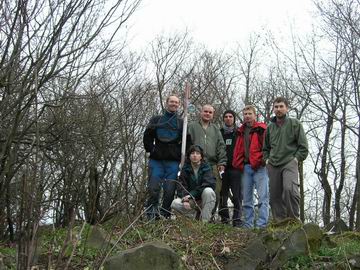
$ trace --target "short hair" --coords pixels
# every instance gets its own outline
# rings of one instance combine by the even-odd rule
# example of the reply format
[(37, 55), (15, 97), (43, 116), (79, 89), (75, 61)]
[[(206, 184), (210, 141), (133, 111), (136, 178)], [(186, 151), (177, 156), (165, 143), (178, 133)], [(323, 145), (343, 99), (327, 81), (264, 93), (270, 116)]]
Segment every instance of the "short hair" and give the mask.
[(252, 105), (247, 105), (243, 108), (242, 112), (250, 110), (254, 112), (255, 116), (256, 114), (256, 110), (254, 106)]
[(206, 104), (201, 107), (201, 111), (203, 111), (204, 107), (208, 107), (212, 109), (213, 112), (215, 112), (215, 108), (210, 104)]
[(281, 96), (282, 97), (276, 97), (273, 102), (273, 106), (275, 103), (280, 103), (282, 102), (287, 106), (285, 107), (289, 107), (289, 103), (287, 99), (286, 98)]
[(172, 97), (176, 97), (179, 101), (180, 103), (180, 98), (174, 94), (170, 94), (166, 99), (166, 102), (167, 104), (171, 96)]

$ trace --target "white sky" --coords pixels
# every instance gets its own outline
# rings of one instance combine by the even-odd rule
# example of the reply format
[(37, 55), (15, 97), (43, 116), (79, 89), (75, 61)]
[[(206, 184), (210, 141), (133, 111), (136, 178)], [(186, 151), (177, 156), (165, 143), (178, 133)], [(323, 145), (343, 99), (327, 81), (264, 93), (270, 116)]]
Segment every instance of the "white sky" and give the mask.
[(283, 32), (288, 32), (291, 24), (295, 28), (297, 32), (305, 32), (311, 30), (311, 18), (310, 11), (314, 9), (311, 0), (194, 0), (143, 0), (139, 8), (133, 15), (129, 23), (130, 45), (134, 48), (141, 48), (145, 46), (158, 35), (170, 33), (177, 31), (183, 31), (187, 28), (196, 41), (205, 44), (209, 49), (225, 48), (246, 40), (251, 32), (259, 32), (263, 27), (275, 33)]

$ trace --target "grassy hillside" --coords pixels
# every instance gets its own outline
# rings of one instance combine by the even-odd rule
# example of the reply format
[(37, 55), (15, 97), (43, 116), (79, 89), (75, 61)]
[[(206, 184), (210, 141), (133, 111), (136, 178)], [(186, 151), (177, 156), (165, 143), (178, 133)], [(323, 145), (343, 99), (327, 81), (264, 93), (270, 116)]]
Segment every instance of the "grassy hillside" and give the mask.
[[(95, 228), (87, 224), (77, 224), (72, 230), (64, 229), (55, 229), (50, 226), (41, 228), (38, 233), (37, 249), (34, 258), (34, 264), (41, 269), (80, 269), (100, 269), (105, 258), (123, 250), (137, 246), (148, 241), (158, 240), (167, 244), (180, 255), (186, 269), (223, 269), (224, 265), (235, 260), (240, 256), (240, 252), (250, 240), (256, 238), (261, 231), (240, 229), (220, 224), (206, 224), (178, 216), (176, 220), (161, 220), (149, 222), (139, 221), (131, 224), (122, 218), (115, 219)], [(348, 256), (355, 254), (360, 254), (360, 233), (346, 233), (339, 235), (333, 235), (326, 239), (318, 252), (309, 256), (302, 256), (290, 259), (283, 269), (315, 269), (315, 265), (321, 269), (330, 265), (339, 269), (349, 269)], [(16, 246), (3, 243), (0, 250), (3, 265), (10, 269), (16, 269)], [(280, 228), (271, 224), (265, 232), (274, 232), (278, 230), (292, 231), (302, 225), (296, 224), (289, 224)]]

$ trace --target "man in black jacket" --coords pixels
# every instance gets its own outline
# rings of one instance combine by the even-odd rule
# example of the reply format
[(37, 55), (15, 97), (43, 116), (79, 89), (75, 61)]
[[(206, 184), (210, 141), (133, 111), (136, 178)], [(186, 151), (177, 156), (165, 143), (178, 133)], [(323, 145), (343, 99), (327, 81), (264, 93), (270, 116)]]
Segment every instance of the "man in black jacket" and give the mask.
[(219, 214), (223, 223), (228, 223), (230, 218), (229, 217), (229, 212), (227, 202), (229, 197), (230, 189), (232, 192), (232, 201), (234, 205), (234, 209), (233, 214), (232, 223), (234, 227), (239, 227), (242, 225), (241, 216), (242, 212), (241, 210), (242, 206), (241, 189), (241, 174), (240, 170), (233, 167), (232, 165), (233, 157), (233, 153), (236, 141), (237, 135), (237, 128), (235, 123), (235, 119), (236, 113), (232, 110), (226, 110), (223, 115), (224, 126), (220, 129), (226, 146), (227, 159), (227, 163), (225, 169), (222, 180), (222, 188), (220, 194), (220, 207)]

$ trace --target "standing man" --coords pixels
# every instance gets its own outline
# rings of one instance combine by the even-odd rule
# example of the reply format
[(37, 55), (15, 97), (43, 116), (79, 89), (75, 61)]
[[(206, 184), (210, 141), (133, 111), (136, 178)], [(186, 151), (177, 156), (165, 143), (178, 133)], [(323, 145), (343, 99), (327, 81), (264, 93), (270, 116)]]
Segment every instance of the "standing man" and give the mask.
[(221, 181), (220, 173), (224, 172), (226, 163), (227, 161), (225, 144), (223, 139), (219, 128), (214, 124), (212, 122), (214, 115), (215, 110), (212, 106), (207, 104), (202, 107), (200, 114), (200, 120), (191, 123), (188, 128), (188, 132), (194, 145), (199, 145), (204, 151), (205, 161), (211, 165), (214, 175), (216, 179), (216, 203), (213, 212), (214, 215), (220, 199)]
[(273, 218), (278, 221), (288, 218), (299, 219), (299, 202), (300, 200), (298, 174), (298, 162), (304, 161), (308, 154), (308, 145), (304, 130), (299, 120), (287, 116), (289, 104), (287, 100), (283, 97), (277, 97), (273, 103), (273, 111), (275, 115), (271, 120), (270, 124), (268, 125), (263, 149), (264, 159), (266, 162), (270, 180), (270, 204), (272, 211)]
[(181, 156), (181, 145), (183, 122), (177, 113), (180, 103), (179, 97), (172, 95), (166, 99), (166, 109), (163, 114), (152, 117), (144, 133), (143, 141), (146, 154), (149, 158), (149, 175), (148, 188), (149, 198), (147, 202), (147, 215), (149, 219), (158, 218), (159, 214), (158, 207), (161, 189), (163, 187), (163, 196), (162, 207), (160, 213), (164, 218), (169, 218), (171, 214), (170, 206), (173, 200), (176, 187), (176, 182)]
[(254, 225), (258, 228), (263, 228), (267, 226), (269, 213), (269, 180), (262, 153), (263, 144), (266, 128), (265, 124), (256, 121), (256, 112), (255, 107), (251, 105), (246, 105), (243, 110), (243, 115), (244, 123), (238, 130), (238, 137), (234, 152), (233, 162), (233, 166), (239, 169), (243, 172), (242, 183), (244, 219), (244, 228), (253, 228), (255, 219), (254, 200), (254, 188), (256, 189), (258, 196), (258, 217)]
[(241, 171), (237, 168), (232, 167), (233, 158), (233, 154), (237, 136), (237, 128), (235, 123), (236, 115), (233, 110), (226, 110), (223, 115), (224, 127), (221, 128), (221, 132), (226, 146), (227, 162), (224, 173), (222, 181), (222, 186), (220, 194), (220, 199), (219, 214), (223, 223), (228, 223), (230, 218), (229, 217), (229, 211), (227, 203), (229, 196), (230, 188), (232, 193), (232, 201), (234, 205), (234, 208), (232, 220), (232, 225), (235, 227), (239, 227), (242, 225), (241, 216), (242, 212), (241, 211)]

